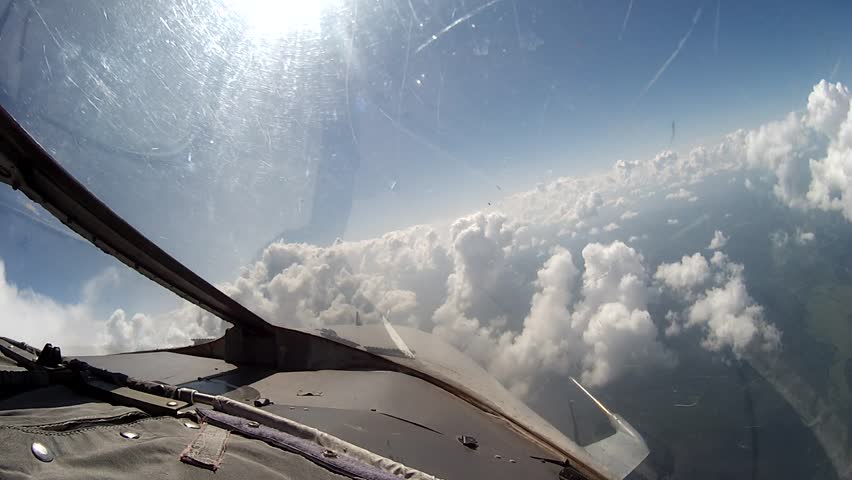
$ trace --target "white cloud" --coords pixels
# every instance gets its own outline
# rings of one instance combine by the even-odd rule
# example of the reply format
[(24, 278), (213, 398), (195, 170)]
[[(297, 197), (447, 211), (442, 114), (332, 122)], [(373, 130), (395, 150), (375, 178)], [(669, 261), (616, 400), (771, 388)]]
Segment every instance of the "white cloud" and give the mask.
[(797, 227), (795, 238), (796, 243), (800, 245), (805, 245), (814, 241), (816, 237), (813, 232), (806, 232)]
[(583, 381), (591, 385), (602, 385), (621, 375), (628, 364), (647, 366), (672, 364), (673, 358), (657, 340), (657, 332), (647, 310), (649, 287), (642, 256), (633, 249), (620, 242), (615, 242), (609, 245), (589, 244), (582, 250), (586, 268), (583, 274), (582, 301), (576, 308), (573, 320), (577, 326), (587, 325), (582, 337), (588, 349), (584, 358)]
[(116, 310), (105, 323), (97, 307), (100, 291), (118, 283), (118, 272), (113, 268), (108, 268), (83, 284), (78, 303), (61, 303), (30, 289), (22, 289), (6, 279), (4, 262), (0, 259), (0, 317), (12, 320), (6, 323), (4, 335), (24, 341), (38, 347), (48, 342), (60, 345), (67, 354), (89, 354), (157, 348), (168, 346), (190, 344), (192, 338), (209, 336), (223, 333), (225, 324), (198, 308), (187, 303), (181, 309), (153, 319), (141, 314), (128, 318), (122, 309)]
[(814, 86), (808, 97), (806, 124), (819, 132), (829, 136), (836, 136), (841, 124), (847, 119), (850, 103), (850, 93), (847, 87), (839, 83), (833, 84), (823, 80)]
[(48, 342), (63, 344), (81, 344), (85, 339), (78, 334), (92, 323), (93, 304), (88, 298), (73, 304), (64, 304), (29, 289), (21, 289), (6, 279), (5, 264), (0, 259), (0, 315), (4, 320), (4, 336), (19, 339), (38, 347)]
[(766, 169), (773, 173), (775, 177), (774, 194), (783, 202), (792, 207), (803, 208), (807, 206), (806, 197), (810, 180), (808, 161), (818, 151), (813, 133), (806, 128), (801, 115), (791, 112), (784, 120), (768, 123), (747, 134), (745, 142), (747, 164), (752, 167)]
[(723, 232), (719, 230), (716, 230), (712, 239), (707, 249), (716, 250), (726, 247), (729, 237), (725, 236)]
[[(806, 111), (802, 114), (794, 112), (781, 121), (771, 122), (745, 134), (742, 138), (747, 167), (768, 170), (775, 178), (773, 192), (782, 202), (791, 207), (802, 209), (816, 209), (841, 212), (848, 220), (852, 221), (852, 184), (849, 180), (852, 175), (852, 112), (849, 89), (840, 83), (829, 83), (824, 80), (815, 85), (808, 98)], [(746, 187), (753, 190), (757, 187), (746, 178)]]
[[(737, 177), (767, 178), (758, 182), (744, 181), (756, 190), (770, 184), (777, 198), (791, 207), (836, 210), (852, 219), (852, 190), (849, 184), (852, 137), (848, 92), (839, 84), (819, 83), (810, 95), (806, 113), (794, 113), (754, 130), (737, 130), (712, 147), (697, 147), (683, 155), (667, 150), (646, 161), (620, 161), (606, 174), (583, 178), (560, 178), (504, 199), (497, 212), (471, 214), (445, 226), (419, 226), (358, 242), (340, 241), (329, 247), (276, 243), (266, 247), (259, 260), (245, 267), (238, 278), (220, 287), (246, 306), (275, 323), (303, 328), (352, 323), (357, 311), (364, 323), (377, 322), (383, 312), (393, 321), (433, 332), (471, 355), (517, 391), (526, 391), (541, 372), (580, 374), (588, 383), (600, 385), (624, 375), (624, 364), (669, 365), (672, 358), (659, 341), (648, 307), (650, 282), (640, 253), (620, 242), (606, 245), (591, 242), (582, 249), (582, 266), (564, 246), (575, 243), (602, 208), (626, 206), (668, 190), (667, 199), (699, 200), (687, 187), (718, 173), (735, 172)], [(762, 309), (748, 296), (741, 267), (717, 250), (709, 260), (698, 253), (656, 268), (654, 278), (680, 295), (685, 309), (667, 316), (670, 336), (684, 329), (703, 329), (705, 347), (715, 350), (728, 348), (736, 354), (754, 345), (777, 346), (777, 333), (763, 317)], [(20, 325), (21, 332), (52, 339), (74, 335), (61, 318), (71, 316), (81, 332), (107, 348), (127, 349), (180, 343), (221, 332), (222, 324), (193, 306), (155, 317), (116, 310), (106, 321), (92, 322), (90, 303), (60, 304), (33, 292), (21, 291), (4, 279), (0, 283), (0, 310), (5, 318), (48, 318), (42, 330)], [(814, 240), (813, 232), (797, 232), (793, 241), (803, 244)], [(710, 248), (724, 248), (724, 235), (717, 231)], [(790, 233), (777, 231), (777, 242), (789, 243)], [(637, 216), (633, 210), (621, 214), (622, 221)], [(668, 225), (679, 225), (678, 218), (668, 218)]]
[(191, 345), (193, 339), (215, 338), (224, 334), (226, 324), (207, 312), (193, 305), (186, 303), (183, 307), (159, 316), (151, 317), (140, 312), (128, 317), (123, 309), (117, 309), (109, 317), (102, 328), (98, 328), (96, 344), (101, 352), (122, 352), (144, 350), (175, 346)]
[(759, 349), (774, 350), (780, 346), (780, 333), (775, 327), (764, 320), (762, 307), (756, 304), (748, 294), (741, 275), (734, 275), (723, 286), (710, 289), (688, 309), (688, 314), (685, 327), (702, 326), (707, 334), (701, 344), (709, 350), (716, 352), (728, 347), (737, 356), (741, 356), (750, 346), (757, 345)]
[(614, 223), (609, 223), (602, 229), (606, 232), (610, 232), (618, 230), (620, 227), (618, 224)]
[(773, 247), (778, 248), (786, 247), (791, 241), (797, 245), (802, 246), (806, 245), (814, 241), (817, 238), (813, 232), (805, 232), (798, 226), (795, 231), (791, 233), (780, 230), (770, 233), (769, 238)]
[(666, 199), (689, 199), (693, 197), (693, 193), (680, 187), (678, 191), (670, 193), (665, 196)]
[[(730, 262), (724, 253), (716, 250), (710, 263), (715, 270), (715, 275), (710, 275), (704, 257), (697, 253), (690, 257), (684, 257), (680, 263), (660, 265), (657, 276), (668, 286), (683, 295), (682, 299), (688, 305), (681, 314), (670, 311), (666, 316), (669, 324), (665, 331), (667, 336), (677, 335), (686, 329), (699, 328), (705, 333), (701, 345), (709, 351), (729, 351), (738, 358), (749, 351), (776, 351), (780, 346), (781, 331), (764, 319), (763, 308), (750, 297), (746, 289), (743, 276), (744, 266)], [(701, 293), (700, 288), (709, 277), (714, 283)]]
[(654, 278), (661, 281), (671, 288), (681, 290), (689, 290), (706, 282), (710, 274), (710, 268), (705, 258), (700, 253), (696, 253), (691, 256), (683, 256), (680, 262), (659, 265), (655, 274)]

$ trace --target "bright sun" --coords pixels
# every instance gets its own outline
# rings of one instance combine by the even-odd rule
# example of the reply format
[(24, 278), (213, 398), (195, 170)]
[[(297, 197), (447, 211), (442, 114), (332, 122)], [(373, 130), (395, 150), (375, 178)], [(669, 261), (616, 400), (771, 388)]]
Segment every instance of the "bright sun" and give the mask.
[(318, 31), (320, 27), (320, 20), (324, 11), (339, 4), (340, 0), (224, 0), (225, 6), (242, 17), (257, 36), (264, 38), (275, 38), (296, 30), (307, 30)]

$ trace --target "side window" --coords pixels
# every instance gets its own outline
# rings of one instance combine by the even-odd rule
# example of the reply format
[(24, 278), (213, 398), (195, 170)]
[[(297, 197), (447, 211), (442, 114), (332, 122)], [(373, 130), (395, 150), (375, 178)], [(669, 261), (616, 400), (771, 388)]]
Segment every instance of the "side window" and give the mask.
[(223, 334), (226, 324), (207, 312), (185, 301), (101, 251), (54, 218), (51, 214), (19, 192), (2, 185), (0, 189), (0, 318), (2, 322), (2, 335), (40, 347), (48, 341), (60, 346), (64, 354), (79, 355), (121, 352), (186, 345)]

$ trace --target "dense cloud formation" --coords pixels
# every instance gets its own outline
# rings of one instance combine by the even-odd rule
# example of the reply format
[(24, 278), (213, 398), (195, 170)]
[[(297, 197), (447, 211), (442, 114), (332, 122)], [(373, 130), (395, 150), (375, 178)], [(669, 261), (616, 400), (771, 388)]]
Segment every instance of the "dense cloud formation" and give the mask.
[(847, 219), (852, 220), (852, 186), (848, 180), (852, 171), (852, 113), (849, 89), (840, 83), (832, 84), (823, 80), (815, 86), (808, 99), (806, 112), (802, 114), (792, 113), (783, 121), (771, 123), (748, 135), (748, 165), (767, 168), (775, 175), (776, 182), (773, 188), (778, 198), (792, 207), (807, 209), (835, 210), (841, 212)]
[(536, 378), (547, 373), (578, 374), (589, 384), (600, 385), (619, 377), (627, 364), (647, 366), (671, 364), (672, 358), (658, 341), (658, 332), (647, 310), (649, 282), (641, 255), (623, 243), (589, 244), (582, 250), (584, 270), (578, 269), (569, 250), (535, 238), (529, 227), (509, 221), (504, 215), (479, 213), (457, 220), (450, 228), (448, 246), (444, 246), (435, 232), (425, 226), (388, 234), (378, 239), (362, 242), (342, 242), (326, 248), (278, 243), (267, 248), (259, 262), (246, 269), (238, 281), (225, 288), (231, 295), (266, 318), (281, 324), (307, 327), (352, 324), (356, 310), (364, 323), (379, 321), (381, 316), (435, 333), (490, 369), (503, 383), (520, 394), (526, 393)]
[[(282, 325), (311, 328), (353, 323), (357, 313), (364, 323), (378, 322), (384, 314), (390, 321), (433, 332), (473, 357), (519, 393), (529, 390), (538, 373), (578, 374), (589, 384), (601, 385), (620, 377), (626, 364), (646, 366), (670, 365), (674, 359), (664, 346), (658, 328), (671, 335), (689, 328), (702, 330), (704, 348), (741, 354), (751, 349), (776, 349), (780, 336), (748, 294), (740, 265), (730, 262), (720, 251), (728, 238), (719, 230), (709, 244), (713, 257), (686, 253), (678, 263), (648, 266), (639, 251), (615, 239), (626, 229), (610, 220), (628, 220), (642, 212), (643, 203), (662, 198), (696, 201), (701, 181), (720, 173), (744, 172), (746, 177), (769, 178), (773, 194), (784, 204), (801, 209), (835, 210), (852, 220), (852, 117), (849, 90), (842, 85), (821, 81), (809, 95), (806, 110), (754, 129), (734, 131), (715, 146), (697, 147), (684, 154), (666, 150), (647, 161), (619, 160), (609, 172), (585, 178), (562, 178), (503, 199), (498, 212), (474, 213), (445, 226), (418, 226), (359, 242), (340, 241), (328, 247), (277, 243), (268, 246), (256, 262), (245, 267), (239, 277), (220, 288), (263, 317)], [(55, 325), (56, 337), (67, 336), (68, 326), (97, 337), (105, 350), (123, 350), (186, 343), (190, 338), (214, 336), (222, 333), (222, 323), (190, 305), (155, 318), (116, 310), (105, 323), (93, 322), (88, 299), (77, 305), (61, 305), (33, 292), (21, 291), (0, 276), (0, 309), (17, 319), (47, 318), (46, 325)], [(652, 318), (649, 310), (655, 283), (684, 305), (663, 319)], [(815, 240), (812, 232), (797, 231), (791, 238), (800, 246)], [(759, 189), (767, 182), (745, 179), (746, 184)], [(591, 242), (586, 232), (594, 232), (607, 241)], [(608, 210), (614, 215), (601, 222), (597, 216)], [(37, 334), (21, 326), (15, 335)], [(678, 218), (668, 218), (667, 224), (678, 225)], [(624, 235), (632, 244), (640, 237)]]
[(680, 262), (659, 265), (654, 277), (672, 289), (688, 292), (696, 287), (705, 283), (710, 275), (710, 268), (706, 259), (699, 252), (691, 256), (684, 256)]
[[(90, 281), (88, 286), (84, 287), (81, 301), (76, 304), (63, 304), (31, 290), (22, 290), (7, 280), (4, 263), (0, 259), (0, 315), (14, 331), (3, 334), (12, 337), (24, 338), (40, 347), (42, 341), (48, 341), (52, 338), (65, 338), (72, 342), (82, 340), (78, 335), (81, 331), (96, 331), (99, 326), (92, 321), (92, 300), (98, 284), (108, 280), (116, 272), (110, 271)], [(68, 325), (73, 325), (80, 328), (68, 329)]]
[(4, 263), (0, 259), (0, 310), (3, 318), (8, 320), (13, 331), (8, 334), (12, 337), (20, 338), (37, 346), (60, 340), (63, 347), (86, 354), (156, 348), (165, 345), (185, 345), (191, 343), (192, 339), (224, 334), (224, 324), (213, 316), (188, 303), (179, 309), (154, 319), (140, 313), (128, 318), (121, 308), (113, 312), (105, 323), (99, 319), (96, 307), (100, 291), (118, 282), (118, 272), (112, 267), (85, 283), (81, 291), (81, 301), (73, 304), (63, 304), (31, 290), (21, 290), (6, 279)]
[(708, 262), (700, 253), (684, 256), (680, 262), (659, 265), (655, 278), (677, 293), (679, 298), (692, 300), (682, 313), (669, 312), (666, 334), (670, 336), (680, 334), (684, 329), (699, 328), (704, 333), (701, 345), (711, 351), (731, 351), (737, 358), (751, 349), (774, 351), (779, 347), (781, 334), (778, 329), (764, 319), (763, 310), (747, 293), (743, 276), (744, 266), (729, 261), (725, 254), (717, 250)]

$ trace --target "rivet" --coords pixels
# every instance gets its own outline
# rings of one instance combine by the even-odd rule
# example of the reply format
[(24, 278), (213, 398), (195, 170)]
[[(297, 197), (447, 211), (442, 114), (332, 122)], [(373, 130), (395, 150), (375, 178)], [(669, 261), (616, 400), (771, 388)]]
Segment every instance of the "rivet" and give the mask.
[(329, 458), (335, 458), (338, 456), (337, 453), (331, 450), (327, 449), (325, 449), (322, 453), (323, 456)]
[(303, 410), (305, 411), (309, 411), (309, 408), (308, 407), (304, 407)]
[(514, 459), (509, 459), (509, 463), (516, 463), (516, 460)]
[(494, 457), (496, 459), (502, 459), (502, 456), (498, 454), (495, 454)]
[(289, 409), (291, 410), (295, 410), (295, 407), (294, 406), (290, 406)]
[(178, 404), (178, 402), (174, 401), (170, 401), (165, 405), (172, 407), (177, 406)]
[(248, 427), (257, 428), (261, 425), (258, 422), (254, 421), (249, 421), (247, 424)]
[(188, 421), (184, 421), (183, 424), (186, 428), (195, 429), (200, 429), (200, 427), (197, 423), (187, 420)]
[(39, 460), (46, 463), (53, 461), (55, 457), (53, 453), (43, 444), (39, 442), (34, 442), (31, 446), (31, 450), (34, 456)]
[(119, 434), (123, 437), (129, 439), (138, 439), (140, 435), (134, 432), (127, 431), (123, 431)]

